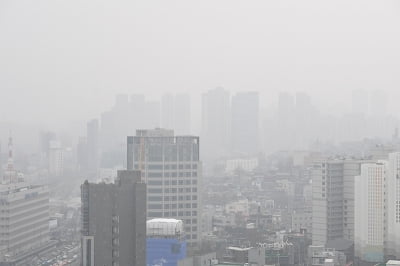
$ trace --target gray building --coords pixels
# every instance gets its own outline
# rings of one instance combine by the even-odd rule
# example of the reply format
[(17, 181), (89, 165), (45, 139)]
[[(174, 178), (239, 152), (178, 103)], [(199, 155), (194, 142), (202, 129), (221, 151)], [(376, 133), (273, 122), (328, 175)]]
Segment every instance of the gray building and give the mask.
[(203, 160), (213, 160), (227, 155), (229, 150), (230, 140), (230, 118), (231, 120), (230, 111), (230, 95), (228, 91), (221, 87), (219, 87), (202, 94), (202, 116), (201, 127), (202, 149), (204, 152)]
[(136, 130), (136, 137), (128, 137), (127, 141), (128, 145), (127, 163), (128, 169), (142, 170), (143, 175), (143, 179), (147, 184), (147, 214), (148, 218), (175, 218), (183, 221), (184, 223), (187, 241), (191, 245), (195, 245), (200, 239), (200, 214), (201, 208), (200, 204), (201, 164), (199, 160), (199, 137), (191, 136), (174, 136), (174, 130), (157, 129), (152, 130)]
[(81, 187), (82, 211), (82, 266), (102, 265), (123, 266), (127, 265), (136, 266), (145, 266), (146, 257), (146, 184), (141, 181), (140, 171), (124, 170), (120, 170), (114, 183), (109, 184), (105, 183), (89, 183), (87, 180)]
[(257, 154), (260, 148), (259, 145), (259, 97), (258, 92), (240, 92), (232, 97), (232, 110), (231, 135), (232, 151), (239, 154)]
[(346, 239), (352, 241), (354, 240), (354, 184), (355, 176), (360, 175), (361, 164), (369, 161), (363, 160), (337, 159), (325, 159), (314, 162), (311, 173), (312, 179), (313, 196), (312, 207), (312, 241), (313, 245), (326, 245), (329, 241), (337, 239)]

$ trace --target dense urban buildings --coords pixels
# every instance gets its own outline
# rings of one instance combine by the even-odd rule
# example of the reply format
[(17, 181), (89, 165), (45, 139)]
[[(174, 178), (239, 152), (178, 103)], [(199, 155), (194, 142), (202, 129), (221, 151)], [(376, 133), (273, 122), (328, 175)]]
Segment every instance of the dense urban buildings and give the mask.
[(141, 176), (140, 171), (126, 170), (119, 170), (114, 183), (90, 183), (87, 181), (81, 186), (82, 214), (82, 257), (81, 261), (83, 266), (106, 265), (125, 265), (140, 266), (145, 265), (146, 255), (146, 184), (141, 181)]
[(174, 136), (174, 130), (158, 129), (152, 130), (137, 130), (136, 136), (127, 138), (128, 146), (127, 163), (128, 169), (133, 169), (142, 171), (142, 177), (147, 185), (147, 218), (175, 218), (183, 221), (185, 233), (189, 244), (197, 244), (200, 240), (201, 195), (202, 167), (199, 156), (199, 137), (191, 136)]

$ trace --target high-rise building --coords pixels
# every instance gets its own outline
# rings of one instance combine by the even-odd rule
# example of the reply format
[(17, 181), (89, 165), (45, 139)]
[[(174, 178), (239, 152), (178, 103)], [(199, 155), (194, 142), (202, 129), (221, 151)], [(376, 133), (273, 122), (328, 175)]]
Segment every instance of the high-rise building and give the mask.
[(146, 264), (146, 186), (141, 180), (141, 176), (140, 171), (124, 170), (119, 170), (114, 184), (102, 183), (90, 183), (87, 181), (81, 186), (82, 212), (82, 266), (107, 265), (123, 265), (142, 266)]
[(397, 152), (389, 154), (388, 166), (386, 180), (387, 195), (386, 199), (387, 209), (387, 229), (386, 250), (386, 254), (393, 257), (400, 258), (400, 152)]
[(174, 218), (184, 221), (186, 236), (189, 244), (194, 244), (198, 242), (200, 238), (200, 209), (200, 201), (201, 165), (199, 158), (199, 137), (191, 136), (174, 136), (174, 130), (158, 129), (153, 130), (137, 130), (135, 137), (128, 137), (127, 141), (128, 145), (127, 164), (129, 169), (141, 170), (143, 175), (143, 179), (147, 184), (147, 214), (148, 218)]
[(227, 154), (229, 149), (230, 129), (230, 93), (221, 87), (219, 87), (208, 91), (202, 95), (202, 126), (201, 130), (202, 144), (202, 148), (204, 152), (205, 160), (212, 160)]
[(41, 132), (40, 135), (40, 149), (41, 153), (47, 156), (49, 151), (50, 141), (52, 141), (56, 139), (56, 135), (54, 132), (48, 131), (46, 132)]
[(386, 167), (387, 161), (381, 161), (376, 163), (369, 163), (361, 165), (361, 174), (355, 177), (355, 193), (354, 242), (355, 256), (358, 260), (369, 263), (374, 262), (374, 263), (383, 262), (384, 258), (385, 224), (386, 209), (385, 206), (385, 185)]
[(190, 126), (191, 120), (190, 97), (188, 94), (178, 94), (174, 95), (169, 93), (163, 95), (161, 101), (161, 122), (162, 128), (173, 129), (177, 134), (181, 134), (188, 135), (190, 132), (191, 124)]
[(174, 120), (174, 130), (176, 134), (181, 135), (189, 135), (191, 131), (191, 101), (190, 96), (191, 95), (182, 93), (180, 94), (176, 94), (175, 99)]
[(93, 119), (87, 123), (87, 163), (89, 173), (93, 175), (97, 175), (98, 170), (99, 166), (99, 124), (97, 119)]
[(50, 141), (48, 154), (49, 166), (49, 174), (52, 176), (57, 177), (62, 175), (63, 173), (64, 158), (63, 149), (60, 141), (58, 141), (52, 140), (54, 141)]
[(312, 245), (326, 245), (329, 241), (339, 239), (346, 239), (350, 241), (354, 241), (354, 177), (359, 175), (361, 164), (369, 161), (364, 160), (332, 159), (323, 159), (314, 162), (311, 172), (313, 196), (312, 201)]
[(276, 132), (273, 136), (273, 140), (267, 140), (265, 141), (276, 142), (271, 144), (275, 149), (280, 150), (280, 149), (287, 150), (292, 149), (295, 145), (295, 140), (293, 137), (294, 128), (295, 124), (295, 99), (290, 93), (286, 92), (279, 92), (277, 116), (276, 127), (270, 125), (269, 132)]
[(147, 248), (146, 246), (147, 254), (147, 266), (156, 266), (160, 265), (177, 266), (179, 260), (185, 259), (186, 255), (186, 242), (184, 234), (183, 225), (182, 220), (159, 218), (155, 219), (147, 220)]
[(172, 94), (168, 93), (169, 94), (164, 94), (161, 99), (161, 126), (164, 128), (170, 129), (174, 129), (174, 97)]
[(243, 154), (255, 154), (260, 151), (259, 148), (259, 97), (258, 92), (240, 92), (232, 97), (232, 120), (231, 135), (232, 151), (236, 153)]

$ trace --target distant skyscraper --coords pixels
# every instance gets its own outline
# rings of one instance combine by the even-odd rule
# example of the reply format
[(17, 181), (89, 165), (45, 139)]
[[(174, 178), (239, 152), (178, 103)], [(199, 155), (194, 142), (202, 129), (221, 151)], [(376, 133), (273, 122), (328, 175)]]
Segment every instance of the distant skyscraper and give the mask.
[(161, 105), (159, 101), (147, 101), (144, 94), (134, 94), (132, 95), (118, 95), (116, 98), (115, 104), (109, 111), (105, 112), (101, 115), (101, 120), (100, 145), (103, 157), (107, 159), (101, 162), (108, 161), (107, 164), (119, 163), (119, 159), (115, 162), (111, 158), (120, 158), (124, 155), (126, 136), (134, 134), (135, 130), (141, 128), (148, 128), (159, 127), (161, 123), (160, 119), (161, 109)]
[(292, 149), (295, 145), (295, 140), (293, 137), (295, 126), (295, 102), (294, 98), (290, 93), (286, 92), (280, 92), (278, 102), (278, 111), (276, 124), (276, 128), (270, 128), (271, 131), (276, 131), (274, 139), (265, 140), (275, 142), (275, 149), (282, 150), (280, 149), (287, 150)]
[(175, 99), (174, 120), (174, 131), (179, 135), (189, 135), (191, 131), (191, 102), (190, 95), (188, 94), (176, 94)]
[(144, 128), (153, 128), (160, 127), (160, 103), (157, 101), (148, 101), (146, 103), (144, 112), (140, 120), (144, 121)]
[(92, 175), (96, 176), (99, 166), (99, 124), (97, 119), (93, 119), (87, 123), (87, 163), (89, 174)]
[(47, 131), (49, 132), (42, 132), (40, 135), (40, 146), (41, 152), (47, 156), (48, 155), (50, 142), (51, 141), (56, 139), (56, 134), (53, 132)]
[(232, 148), (233, 152), (241, 154), (255, 154), (260, 151), (259, 144), (259, 97), (258, 92), (240, 92), (232, 97), (232, 119), (231, 136)]
[(230, 97), (229, 92), (219, 86), (218, 88), (210, 90), (202, 95), (202, 127), (201, 132), (203, 153), (206, 160), (216, 159), (217, 158), (227, 154), (229, 148), (229, 144), (230, 118), (231, 120), (230, 111)]
[(86, 171), (87, 169), (87, 164), (88, 158), (87, 153), (88, 155), (87, 148), (87, 141), (86, 137), (81, 137), (78, 139), (77, 150), (77, 168), (81, 171)]
[(313, 193), (312, 208), (313, 213), (312, 218), (312, 245), (326, 245), (329, 241), (339, 239), (346, 239), (350, 241), (354, 241), (354, 177), (359, 175), (361, 164), (369, 161), (357, 160), (335, 159), (325, 159), (314, 162), (311, 173)]
[(386, 161), (380, 161), (382, 162), (363, 164), (361, 167), (361, 175), (355, 177), (355, 194), (354, 241), (355, 257), (365, 263), (376, 263), (384, 261), (385, 224), (386, 209), (385, 204), (385, 192), (386, 188), (385, 184), (386, 166)]
[(61, 176), (63, 173), (64, 158), (63, 149), (60, 141), (53, 141), (55, 140), (51, 141), (50, 142), (48, 154), (49, 166), (49, 174), (56, 177)]
[(97, 184), (86, 182), (81, 186), (82, 209), (82, 266), (107, 265), (121, 265), (142, 266), (146, 264), (146, 185), (141, 182), (141, 178), (140, 171), (120, 170), (114, 184), (99, 183)]
[(169, 94), (164, 94), (161, 99), (161, 126), (164, 128), (170, 129), (174, 129), (174, 97), (172, 94), (168, 93)]
[(162, 127), (168, 129), (172, 129), (178, 134), (184, 134), (186, 135), (190, 133), (191, 114), (190, 105), (190, 96), (187, 94), (178, 94), (174, 95), (170, 94), (166, 94), (162, 96), (161, 105), (161, 123)]
[(153, 130), (138, 130), (135, 137), (128, 137), (128, 151), (127, 158), (128, 164), (128, 169), (132, 168), (143, 171), (143, 179), (147, 184), (147, 194), (148, 198), (147, 203), (147, 216), (150, 218), (174, 218), (184, 221), (186, 235), (189, 243), (194, 244), (200, 240), (200, 210), (201, 212), (200, 202), (201, 164), (199, 160), (199, 137), (189, 136), (174, 136), (173, 130), (158, 129)]

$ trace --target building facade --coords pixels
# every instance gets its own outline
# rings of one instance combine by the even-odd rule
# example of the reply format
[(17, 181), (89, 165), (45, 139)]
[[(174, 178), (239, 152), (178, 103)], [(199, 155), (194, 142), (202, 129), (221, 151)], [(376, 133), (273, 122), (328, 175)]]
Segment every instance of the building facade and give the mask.
[(128, 147), (127, 164), (129, 169), (141, 170), (143, 179), (147, 185), (147, 214), (148, 218), (175, 218), (183, 221), (187, 239), (189, 244), (196, 244), (200, 239), (200, 213), (201, 209), (200, 202), (200, 195), (202, 169), (199, 157), (199, 137), (191, 136), (174, 136), (173, 130), (158, 129), (153, 130), (137, 130), (135, 137), (128, 137)]
[(81, 186), (82, 212), (82, 266), (105, 265), (120, 266), (124, 265), (139, 266), (145, 265), (146, 257), (146, 185), (141, 180), (140, 171), (120, 170), (114, 183), (109, 184), (103, 183), (98, 184), (86, 182)]
[(25, 182), (18, 182), (14, 183), (6, 183), (0, 184), (0, 265), (27, 265), (25, 261), (38, 253), (48, 248), (50, 244), (49, 239), (49, 192), (47, 186), (35, 186)]
[(387, 161), (380, 161), (382, 162), (363, 164), (361, 167), (361, 174), (355, 178), (355, 234), (354, 241), (355, 257), (362, 261), (378, 263), (383, 261), (384, 257), (385, 223), (386, 210), (385, 205), (385, 184)]
[(352, 241), (354, 240), (354, 178), (360, 174), (361, 164), (369, 162), (365, 160), (329, 159), (315, 161), (311, 170), (313, 195), (312, 200), (312, 241), (313, 245), (326, 245), (328, 241), (338, 239), (346, 239)]
[(386, 196), (387, 212), (387, 228), (386, 255), (390, 257), (400, 258), (400, 151), (395, 153), (390, 153), (388, 162), (387, 177), (386, 176), (387, 184), (386, 186), (387, 190)]

